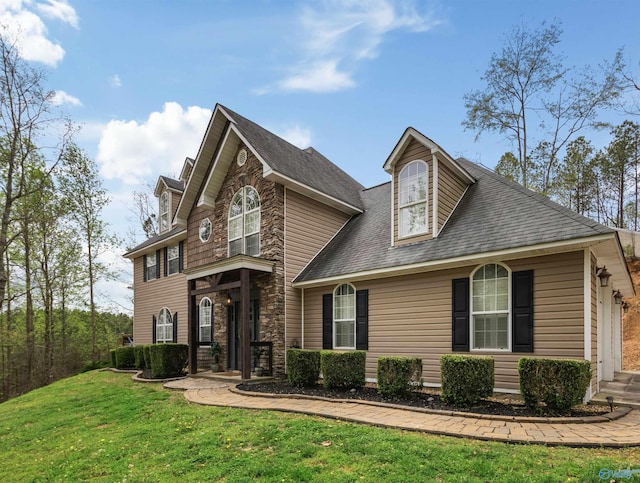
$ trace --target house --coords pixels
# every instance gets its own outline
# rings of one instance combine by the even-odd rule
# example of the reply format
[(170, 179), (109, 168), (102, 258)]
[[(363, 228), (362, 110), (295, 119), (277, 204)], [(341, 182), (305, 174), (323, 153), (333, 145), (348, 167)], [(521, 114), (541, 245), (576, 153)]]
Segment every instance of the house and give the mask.
[(454, 159), (436, 143), (411, 127), (406, 130), (384, 163), (391, 182), (366, 189), (313, 148), (299, 149), (226, 107), (217, 104), (195, 160), (187, 158), (178, 181), (161, 176), (154, 192), (159, 200), (160, 233), (124, 255), (134, 262), (134, 339), (137, 344), (175, 341), (189, 344), (189, 371), (196, 372), (203, 364), (212, 338), (221, 343), (224, 368), (242, 371), (243, 380), (251, 378), (251, 367), (269, 361), (275, 374), (284, 374), (286, 347), (367, 351), (367, 378), (375, 381), (377, 357), (384, 355), (412, 355), (422, 357), (424, 384), (439, 386), (439, 358), (444, 353), (485, 354), (495, 357), (496, 391), (518, 391), (517, 361), (522, 356), (588, 359), (592, 364), (594, 377), (586, 398), (598, 391), (598, 383), (621, 370), (621, 297), (635, 293), (616, 232), (565, 208), (465, 159)]

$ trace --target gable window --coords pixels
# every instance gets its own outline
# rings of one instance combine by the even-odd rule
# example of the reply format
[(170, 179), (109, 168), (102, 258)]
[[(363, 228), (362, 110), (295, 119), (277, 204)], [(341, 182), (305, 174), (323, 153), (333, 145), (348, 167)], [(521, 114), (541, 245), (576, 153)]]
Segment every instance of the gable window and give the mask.
[(153, 252), (145, 256), (144, 260), (145, 268), (145, 281), (156, 279), (157, 277), (157, 253)]
[(159, 218), (160, 232), (164, 231), (169, 228), (169, 197), (167, 192), (163, 192), (160, 198), (160, 214)]
[(180, 245), (175, 245), (167, 248), (167, 269), (168, 275), (179, 273), (180, 269)]
[(208, 343), (212, 342), (212, 304), (209, 298), (205, 297), (200, 301), (199, 308), (199, 341)]
[(333, 319), (334, 327), (334, 343), (333, 345), (335, 349), (355, 349), (355, 290), (353, 286), (349, 284), (344, 284), (337, 287), (334, 292), (334, 315)]
[(156, 320), (155, 331), (155, 343), (162, 343), (173, 342), (174, 338), (173, 327), (173, 318), (168, 308), (162, 308)]
[(199, 229), (199, 237), (202, 242), (207, 242), (209, 239), (211, 235), (211, 228), (212, 228), (210, 220), (206, 217), (201, 223)]
[(403, 168), (400, 173), (398, 179), (398, 231), (400, 237), (406, 237), (425, 233), (428, 231), (427, 212), (428, 182), (428, 168), (426, 162), (417, 160), (410, 163)]
[(507, 268), (499, 264), (488, 264), (478, 268), (472, 275), (472, 293), (471, 308), (472, 330), (472, 348), (479, 350), (510, 350), (510, 274)]
[(252, 186), (246, 186), (237, 191), (233, 198), (229, 210), (228, 224), (229, 256), (233, 256), (241, 253), (252, 256), (259, 256), (260, 242), (259, 236), (260, 228), (260, 201), (258, 193)]

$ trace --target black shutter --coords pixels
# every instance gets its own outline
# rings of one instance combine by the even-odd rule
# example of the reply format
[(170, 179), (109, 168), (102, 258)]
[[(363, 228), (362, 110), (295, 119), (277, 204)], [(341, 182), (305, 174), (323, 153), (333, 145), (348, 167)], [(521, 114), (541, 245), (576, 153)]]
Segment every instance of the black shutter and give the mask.
[(144, 255), (143, 258), (143, 281), (146, 282), (147, 280), (147, 255)]
[(356, 292), (356, 350), (368, 350), (368, 290), (360, 290)]
[(533, 270), (512, 272), (512, 352), (533, 352), (533, 327), (534, 323), (533, 312)]
[(159, 279), (160, 277), (160, 264), (161, 250), (157, 250), (156, 253), (156, 279)]
[(183, 255), (184, 257), (184, 243), (185, 242), (181, 241), (179, 243), (179, 272), (182, 272), (184, 268)]
[(322, 332), (323, 336), (323, 349), (333, 349), (333, 294), (323, 294), (322, 299), (322, 307), (323, 313), (322, 317), (323, 323), (323, 328)]
[(469, 343), (469, 328), (470, 310), (469, 289), (470, 283), (469, 278), (452, 279), (452, 351), (469, 351), (470, 344)]
[(156, 324), (157, 326), (157, 320), (155, 315), (153, 315), (152, 318), (152, 343), (156, 344), (156, 339), (157, 329)]
[(168, 248), (166, 247), (165, 246), (163, 250), (164, 254), (164, 264), (163, 273), (165, 277), (168, 275)]
[(176, 311), (173, 316), (173, 326), (172, 333), (173, 333), (172, 337), (172, 341), (173, 343), (177, 343), (177, 333), (178, 315)]

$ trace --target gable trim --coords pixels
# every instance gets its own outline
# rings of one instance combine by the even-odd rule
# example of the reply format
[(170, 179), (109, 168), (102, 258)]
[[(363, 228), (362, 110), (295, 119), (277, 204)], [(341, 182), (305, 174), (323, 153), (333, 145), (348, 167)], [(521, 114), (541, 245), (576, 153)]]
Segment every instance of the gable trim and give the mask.
[(175, 241), (181, 241), (187, 238), (187, 232), (186, 228), (181, 231), (175, 234), (165, 238), (159, 240), (140, 249), (133, 251), (127, 253), (123, 255), (126, 258), (131, 259), (136, 258), (141, 255), (155, 251), (158, 247), (162, 247), (170, 244)]
[(526, 246), (451, 258), (424, 262), (406, 265), (401, 265), (352, 273), (312, 280), (302, 281), (293, 281), (292, 286), (296, 288), (307, 288), (329, 284), (334, 284), (344, 280), (354, 281), (403, 275), (428, 271), (442, 270), (481, 262), (508, 258), (513, 259), (524, 258), (584, 249), (596, 243), (611, 240), (616, 234), (609, 233), (591, 237), (570, 240), (543, 244)]

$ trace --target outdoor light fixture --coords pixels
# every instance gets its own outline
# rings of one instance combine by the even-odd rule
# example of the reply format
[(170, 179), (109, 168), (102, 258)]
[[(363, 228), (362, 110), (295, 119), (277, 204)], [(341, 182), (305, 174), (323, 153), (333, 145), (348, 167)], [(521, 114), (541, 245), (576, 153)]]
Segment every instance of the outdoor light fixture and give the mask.
[(232, 299), (230, 294), (228, 292), (227, 296), (226, 303), (229, 307), (232, 303)]
[(615, 304), (620, 305), (622, 302), (623, 296), (620, 291), (621, 290), (617, 290), (617, 291), (613, 293)]
[(629, 309), (629, 304), (627, 302), (623, 302), (622, 306), (623, 310), (623, 313), (628, 313)]
[(597, 272), (599, 270), (598, 276), (600, 280), (600, 283), (601, 287), (607, 287), (611, 276), (611, 273), (607, 271), (606, 266), (601, 267), (603, 268), (596, 267)]
[(613, 396), (608, 396), (607, 395), (606, 400), (609, 405), (611, 413), (612, 411), (613, 413), (613, 408), (614, 400)]

